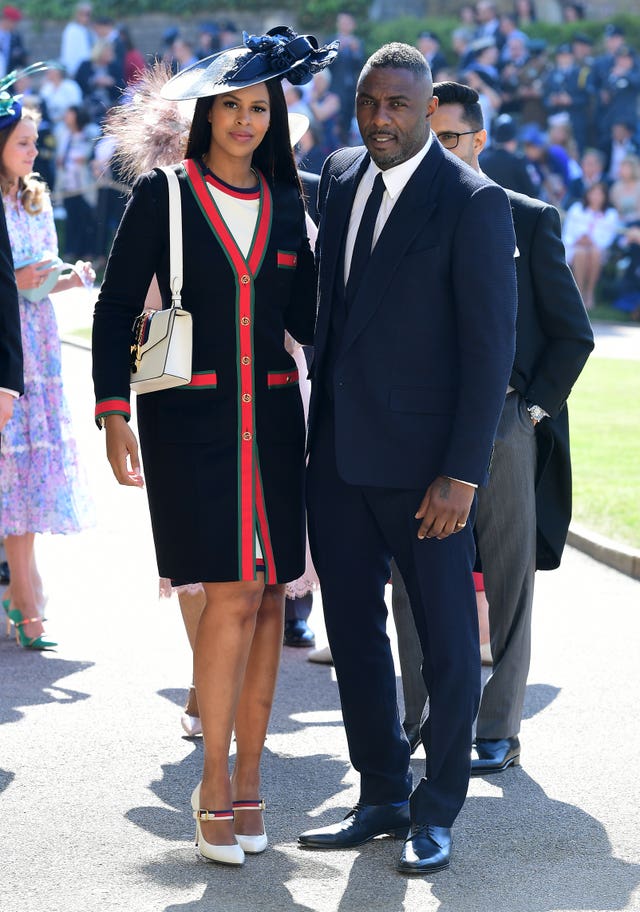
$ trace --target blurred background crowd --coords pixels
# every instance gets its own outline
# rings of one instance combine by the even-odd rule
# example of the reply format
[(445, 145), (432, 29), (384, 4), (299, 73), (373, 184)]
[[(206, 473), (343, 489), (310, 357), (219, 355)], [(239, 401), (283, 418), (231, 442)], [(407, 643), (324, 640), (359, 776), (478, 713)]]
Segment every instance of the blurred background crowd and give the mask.
[[(596, 37), (581, 26), (585, 13), (582, 3), (563, 3), (564, 22), (574, 24), (570, 40), (554, 45), (529, 35), (538, 18), (533, 0), (516, 0), (510, 12), (490, 0), (480, 0), (459, 10), (459, 25), (442, 38), (437, 31), (424, 30), (415, 35), (415, 43), (430, 63), (435, 81), (455, 80), (471, 85), (479, 92), (490, 139), (480, 162), (485, 173), (502, 185), (554, 204), (561, 212), (568, 259), (589, 310), (599, 301), (605, 301), (640, 320), (640, 133), (638, 127), (638, 100), (640, 93), (640, 51), (622, 25), (603, 22)], [(59, 54), (45, 73), (23, 81), (15, 89), (24, 93), (24, 102), (41, 111), (39, 152), (36, 168), (52, 190), (64, 259), (90, 259), (101, 269), (126, 201), (127, 188), (118, 172), (113, 142), (103, 131), (106, 113), (115, 105), (127, 104), (134, 95), (137, 78), (155, 60), (163, 60), (174, 73), (213, 53), (242, 42), (242, 23), (220, 18), (167, 27), (160, 46), (151, 53), (141, 53), (131, 29), (106, 16), (93, 16), (90, 3), (79, 3), (62, 32)], [(338, 13), (333, 34), (341, 43), (337, 61), (305, 87), (285, 86), (289, 109), (308, 116), (311, 126), (296, 147), (299, 168), (318, 174), (327, 155), (340, 146), (361, 143), (354, 115), (355, 82), (368, 53), (353, 14)], [(0, 75), (35, 61), (21, 35), (22, 12), (16, 6), (5, 6), (0, 13)]]

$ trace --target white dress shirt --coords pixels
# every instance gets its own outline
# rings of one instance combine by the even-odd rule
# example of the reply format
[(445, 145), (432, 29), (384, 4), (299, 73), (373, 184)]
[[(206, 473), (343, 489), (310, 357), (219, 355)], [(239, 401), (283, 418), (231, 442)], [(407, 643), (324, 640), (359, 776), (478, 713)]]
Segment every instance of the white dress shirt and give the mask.
[(375, 245), (390, 214), (402, 191), (426, 155), (431, 145), (432, 137), (430, 132), (426, 145), (416, 154), (404, 162), (383, 171), (371, 160), (358, 186), (352, 207), (345, 245), (345, 285), (348, 278), (355, 242), (361, 219), (375, 179), (378, 173), (382, 173), (385, 188), (374, 231), (372, 249)]

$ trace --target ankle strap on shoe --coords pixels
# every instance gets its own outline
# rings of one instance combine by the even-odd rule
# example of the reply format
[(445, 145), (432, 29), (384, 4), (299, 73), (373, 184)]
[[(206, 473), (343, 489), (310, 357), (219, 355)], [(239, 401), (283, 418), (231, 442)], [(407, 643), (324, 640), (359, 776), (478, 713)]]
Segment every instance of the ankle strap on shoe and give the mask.
[(266, 803), (264, 799), (257, 799), (255, 800), (245, 800), (233, 801), (233, 807), (234, 811), (241, 810), (258, 810), (262, 811), (266, 809)]
[(220, 810), (205, 810), (201, 809), (193, 812), (193, 817), (201, 822), (217, 820), (233, 820), (234, 815), (232, 809)]
[(40, 622), (42, 620), (39, 616), (33, 618), (23, 619), (20, 621), (13, 621), (15, 627), (21, 627), (30, 623)]

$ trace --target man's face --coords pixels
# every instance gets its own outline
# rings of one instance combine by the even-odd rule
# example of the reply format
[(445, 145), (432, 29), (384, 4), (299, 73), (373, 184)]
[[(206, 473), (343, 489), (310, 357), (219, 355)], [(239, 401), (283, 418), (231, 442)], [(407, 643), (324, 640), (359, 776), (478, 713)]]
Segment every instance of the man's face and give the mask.
[(469, 133), (473, 128), (468, 122), (463, 119), (464, 110), (461, 104), (443, 104), (437, 108), (431, 119), (431, 126), (440, 140), (441, 136), (446, 147), (446, 134), (466, 134), (458, 136), (457, 146), (449, 151), (474, 169), (478, 167), (477, 157), (482, 149), (487, 133), (483, 130)]
[(427, 142), (430, 126), (429, 120), (437, 105), (437, 100), (433, 98), (431, 80), (420, 76), (407, 69), (374, 67), (366, 71), (359, 81), (356, 96), (356, 111), (359, 128), (364, 142), (375, 164), (383, 170), (404, 162), (419, 152)]

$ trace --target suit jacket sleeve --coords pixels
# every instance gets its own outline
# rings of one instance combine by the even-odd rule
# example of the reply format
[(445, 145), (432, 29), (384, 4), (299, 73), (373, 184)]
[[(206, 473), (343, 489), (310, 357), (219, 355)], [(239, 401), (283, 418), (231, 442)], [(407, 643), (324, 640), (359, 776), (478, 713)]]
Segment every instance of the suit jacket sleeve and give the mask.
[(23, 367), (19, 305), (13, 262), (3, 206), (0, 204), (0, 387), (20, 393), (24, 393), (23, 378)]
[(503, 405), (514, 356), (517, 293), (514, 260), (515, 238), (509, 201), (501, 187), (488, 182), (474, 191), (460, 216), (453, 241), (452, 270), (454, 305), (456, 309), (459, 355), (459, 389), (455, 420), (440, 474), (478, 484), (486, 484), (491, 451)]
[(540, 210), (531, 241), (530, 257), (531, 277), (538, 319), (546, 341), (528, 388), (524, 394), (526, 399), (541, 406), (554, 419), (560, 412), (594, 345), (592, 329), (579, 292), (570, 269), (567, 265), (561, 235), (560, 219), (556, 209), (548, 206)]

